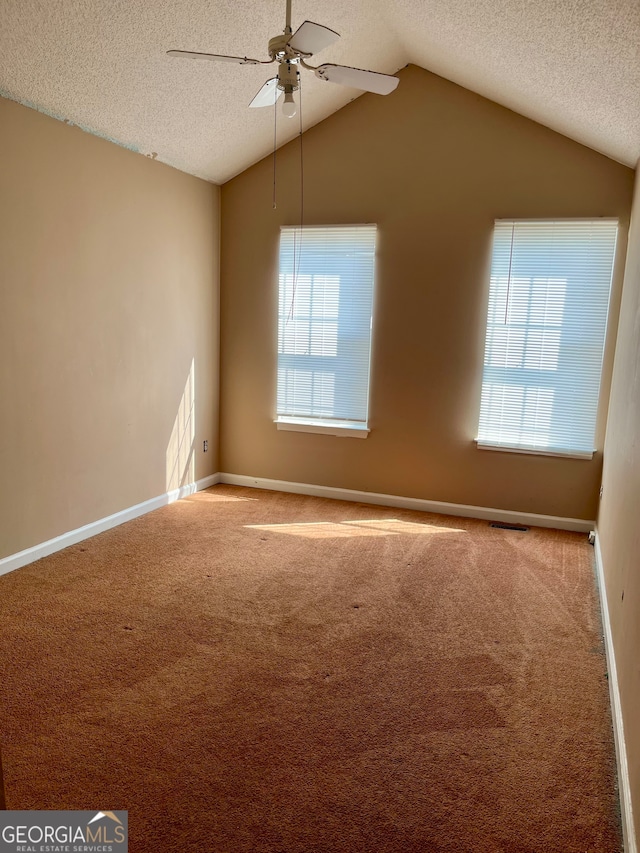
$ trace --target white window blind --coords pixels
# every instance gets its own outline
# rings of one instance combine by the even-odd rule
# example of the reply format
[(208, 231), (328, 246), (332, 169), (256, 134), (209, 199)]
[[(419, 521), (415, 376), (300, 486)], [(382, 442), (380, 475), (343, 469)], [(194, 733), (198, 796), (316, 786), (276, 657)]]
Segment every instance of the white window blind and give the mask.
[(617, 234), (617, 221), (616, 220), (497, 221), (495, 225), (478, 440), (478, 446), (565, 455), (592, 457), (612, 273)]
[(282, 227), (280, 236), (277, 407), (277, 421), (323, 424), (363, 430), (367, 428), (376, 229), (375, 225), (316, 227)]

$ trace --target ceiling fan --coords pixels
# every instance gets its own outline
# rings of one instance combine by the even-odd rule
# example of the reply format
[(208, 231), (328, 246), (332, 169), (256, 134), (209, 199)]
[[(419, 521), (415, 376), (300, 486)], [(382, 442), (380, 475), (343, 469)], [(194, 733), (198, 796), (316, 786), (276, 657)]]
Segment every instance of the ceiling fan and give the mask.
[(306, 60), (330, 45), (340, 38), (339, 34), (329, 28), (310, 21), (304, 21), (294, 34), (291, 27), (291, 0), (286, 0), (286, 24), (283, 34), (271, 38), (268, 43), (269, 60), (260, 60), (240, 57), (179, 50), (166, 51), (169, 56), (251, 65), (278, 63), (278, 74), (266, 82), (250, 103), (250, 108), (273, 106), (284, 92), (283, 113), (292, 118), (296, 113), (296, 106), (292, 93), (299, 88), (299, 66), (314, 72), (316, 76), (323, 80), (383, 95), (390, 94), (397, 86), (399, 81), (397, 77), (366, 70), (333, 64), (314, 66), (308, 64)]

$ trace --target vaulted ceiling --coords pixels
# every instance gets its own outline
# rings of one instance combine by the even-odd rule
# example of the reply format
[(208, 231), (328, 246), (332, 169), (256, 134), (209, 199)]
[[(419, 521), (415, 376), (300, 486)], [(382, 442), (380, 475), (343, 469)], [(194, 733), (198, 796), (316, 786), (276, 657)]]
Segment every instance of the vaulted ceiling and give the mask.
[[(248, 104), (276, 67), (188, 61), (165, 56), (173, 48), (267, 59), (267, 41), (284, 30), (286, 0), (1, 0), (0, 5), (0, 93), (207, 180), (221, 184), (270, 152), (274, 145), (274, 108), (248, 109)], [(419, 65), (633, 167), (640, 156), (640, 2), (636, 0), (347, 0), (293, 0), (293, 29), (307, 18), (339, 32), (342, 38), (311, 61), (337, 63), (392, 74), (408, 63)], [(361, 94), (302, 72), (302, 127), (314, 125)], [(298, 118), (287, 119), (277, 110), (277, 145), (290, 140), (299, 130)]]

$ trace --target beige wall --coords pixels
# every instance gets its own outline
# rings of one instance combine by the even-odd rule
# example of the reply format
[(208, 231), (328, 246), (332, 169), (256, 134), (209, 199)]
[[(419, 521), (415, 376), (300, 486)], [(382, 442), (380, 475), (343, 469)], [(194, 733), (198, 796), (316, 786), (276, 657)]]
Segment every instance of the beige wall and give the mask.
[(640, 181), (637, 179), (627, 261), (604, 458), (603, 496), (598, 517), (598, 526), (623, 713), (637, 839), (640, 839), (640, 664)]
[[(217, 470), (218, 291), (219, 190), (213, 186), (8, 101), (0, 102), (0, 558), (158, 495), (192, 475), (200, 478)], [(188, 416), (193, 395), (187, 387), (193, 361), (195, 369), (195, 418), (193, 434)], [(202, 439), (208, 439), (211, 452), (202, 454)], [(193, 438), (195, 456), (187, 458)]]
[[(274, 425), (276, 366), (277, 256), (279, 226), (299, 223), (299, 149), (296, 141), (278, 152), (278, 207), (272, 211), (273, 163), (269, 157), (222, 187), (221, 469), (226, 472), (491, 507), (589, 519), (595, 518), (601, 471), (601, 452), (591, 462), (476, 450), (473, 440), (476, 434), (493, 220), (502, 217), (619, 217), (622, 223), (619, 260), (623, 261), (634, 171), (415, 66), (402, 70), (398, 90), (387, 98), (366, 94), (304, 135), (304, 217), (307, 224), (377, 222), (379, 237), (369, 439), (363, 440), (277, 431)], [(614, 289), (612, 319), (615, 328), (623, 265), (619, 263)], [(609, 345), (605, 373), (605, 401), (614, 349)], [(598, 448), (602, 448), (606, 411), (603, 405), (598, 428)]]

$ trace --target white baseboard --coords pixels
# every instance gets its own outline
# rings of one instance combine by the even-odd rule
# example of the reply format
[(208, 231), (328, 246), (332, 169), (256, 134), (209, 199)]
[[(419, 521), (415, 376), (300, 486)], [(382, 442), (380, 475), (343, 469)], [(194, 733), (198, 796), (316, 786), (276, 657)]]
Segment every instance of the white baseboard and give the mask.
[(291, 482), (226, 473), (221, 473), (218, 478), (220, 483), (321, 497), (422, 511), (446, 515), (474, 518), (533, 526), (583, 532), (588, 532), (594, 528), (594, 521), (504, 510), (475, 506), (457, 504), (332, 487)]
[(224, 473), (217, 473), (93, 522), (0, 560), (0, 576), (57, 551), (218, 483), (222, 483), (371, 504), (410, 509), (440, 514), (584, 532), (593, 529), (594, 525), (592, 521), (456, 504), (325, 486), (307, 484)]
[(607, 663), (609, 688), (613, 722), (619, 789), (623, 837), (624, 849), (625, 853), (638, 853), (633, 816), (631, 788), (628, 767), (622, 710), (614, 648), (609, 613), (603, 564), (599, 536), (596, 528), (595, 541), (594, 545), (596, 573), (600, 598), (605, 648)]
[(371, 504), (410, 509), (441, 514), (584, 532), (593, 529), (594, 525), (592, 521), (472, 506), (360, 491), (224, 473), (216, 473), (76, 529), (7, 557), (0, 559), (0, 576), (57, 551), (218, 483), (222, 483)]
[(220, 481), (220, 475), (216, 473), (197, 481), (189, 483), (181, 487), (81, 527), (0, 560), (0, 576), (74, 544), (180, 499), (216, 484)]

